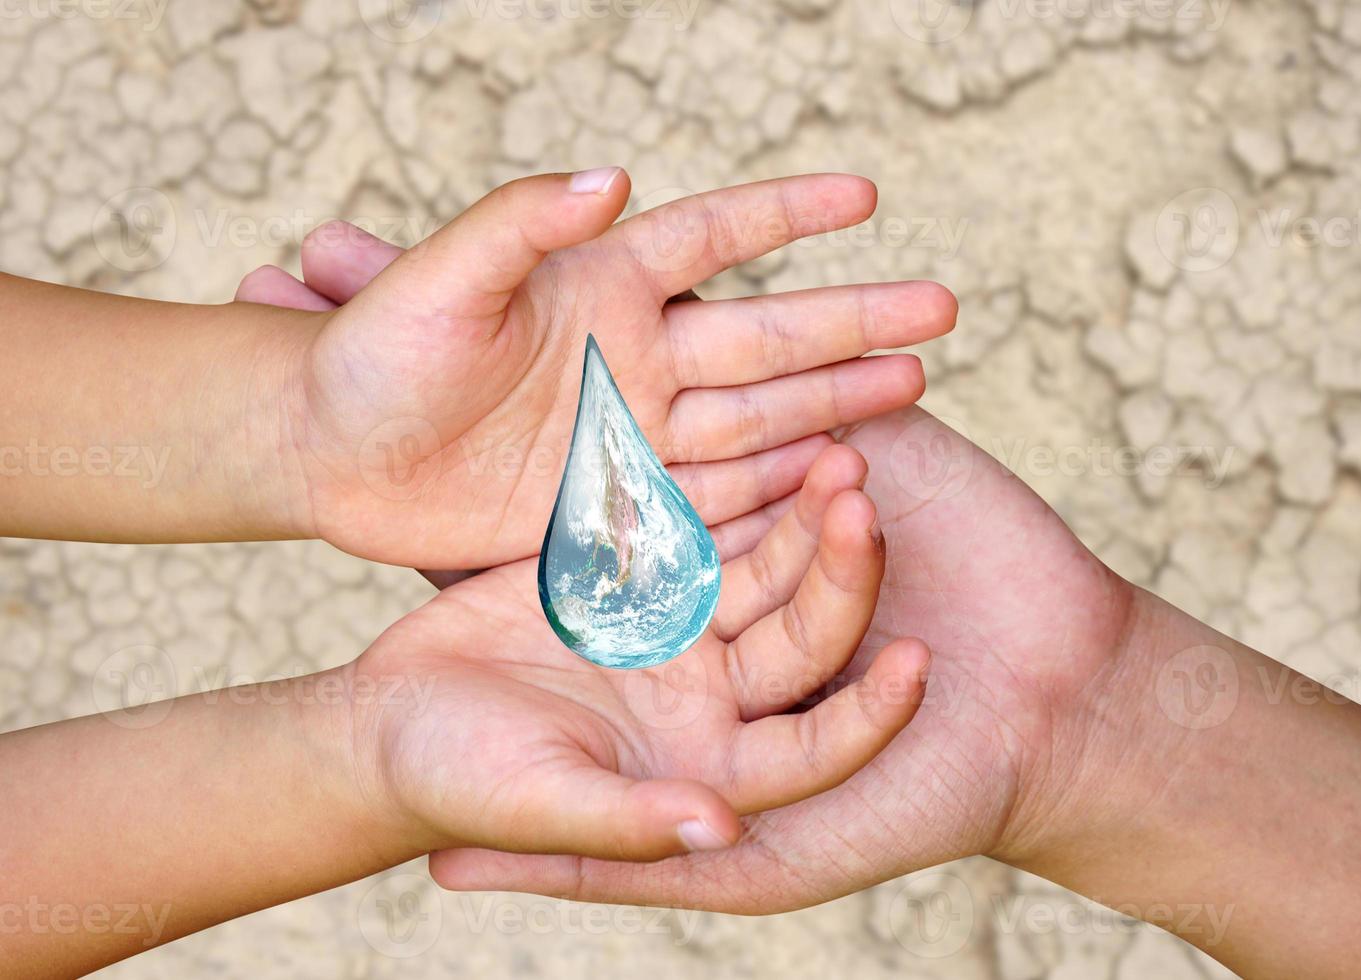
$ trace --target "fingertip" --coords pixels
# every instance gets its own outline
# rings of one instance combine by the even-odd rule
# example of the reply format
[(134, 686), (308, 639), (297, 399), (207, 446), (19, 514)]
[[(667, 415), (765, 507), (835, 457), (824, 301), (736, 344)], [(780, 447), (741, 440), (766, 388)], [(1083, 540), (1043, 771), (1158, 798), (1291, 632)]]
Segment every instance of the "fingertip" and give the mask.
[(918, 355), (912, 354), (901, 354), (905, 386), (919, 397), (924, 392), (926, 383), (923, 363)]
[(736, 843), (741, 833), (740, 820), (730, 804), (711, 787), (693, 780), (653, 780), (638, 784), (640, 818), (646, 825), (639, 837), (658, 842), (642, 845), (640, 857), (646, 861), (689, 851), (722, 850)]
[(868, 474), (868, 464), (863, 455), (852, 447), (834, 442), (828, 437), (828, 443), (820, 452), (813, 465), (806, 485), (817, 495), (822, 496), (843, 488), (863, 488)]
[(268, 305), (313, 312), (322, 312), (334, 309), (336, 305), (278, 266), (268, 264), (259, 267), (245, 276), (239, 285), (234, 296), (234, 301)]
[(896, 640), (889, 644), (881, 654), (888, 653), (896, 660), (895, 667), (905, 675), (915, 677), (924, 682), (930, 666), (932, 655), (929, 647), (921, 638), (910, 637)]
[(860, 215), (859, 220), (863, 220), (873, 214), (876, 209), (878, 194), (877, 185), (870, 179), (861, 175), (846, 173), (840, 173), (833, 175), (844, 181), (847, 188), (845, 192), (847, 200), (853, 203), (853, 212)]
[(915, 714), (923, 697), (932, 656), (929, 647), (920, 638), (903, 638), (895, 640), (881, 650), (875, 658), (861, 683), (866, 683), (866, 697), (872, 700), (881, 723), (894, 728), (905, 727)]
[(622, 166), (611, 165), (577, 171), (568, 175), (567, 188), (569, 194), (601, 200), (622, 198), (626, 200), (631, 188), (631, 180), (626, 170)]
[(266, 285), (280, 275), (288, 275), (285, 271), (278, 267), (271, 264), (266, 264), (256, 268), (243, 277), (234, 295), (235, 300), (241, 302), (265, 302), (258, 297), (263, 295)]
[(916, 303), (924, 315), (922, 318), (935, 324), (937, 335), (950, 332), (956, 326), (959, 309), (958, 299), (952, 291), (940, 283), (928, 280), (914, 281), (916, 289)]
[(305, 257), (309, 251), (332, 248), (341, 244), (355, 244), (361, 246), (378, 240), (366, 231), (353, 223), (338, 218), (328, 220), (317, 226), (306, 234), (302, 242), (302, 251)]
[(921, 699), (931, 668), (931, 648), (916, 637), (906, 637), (889, 643), (875, 658), (867, 674), (892, 676), (901, 680), (905, 686), (900, 701), (915, 706)]
[(827, 509), (823, 524), (823, 535), (836, 552), (841, 553), (856, 550), (868, 539), (872, 539), (873, 530), (877, 525), (877, 506), (871, 498), (859, 489), (845, 489), (835, 495)]

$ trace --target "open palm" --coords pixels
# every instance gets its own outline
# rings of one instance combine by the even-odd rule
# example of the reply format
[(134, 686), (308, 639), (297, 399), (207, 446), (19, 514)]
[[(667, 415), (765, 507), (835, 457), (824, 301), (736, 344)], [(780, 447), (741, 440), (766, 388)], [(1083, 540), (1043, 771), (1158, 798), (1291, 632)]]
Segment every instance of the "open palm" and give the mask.
[(630, 671), (601, 669), (572, 655), (554, 637), (537, 606), (534, 561), (495, 568), (453, 586), (393, 627), (351, 667), (356, 678), (433, 677), (429, 702), (366, 708), (358, 728), (376, 750), (377, 778), (423, 847), (472, 845), (518, 851), (579, 853), (614, 859), (653, 860), (688, 849), (722, 848), (739, 836), (738, 815), (784, 805), (838, 785), (869, 760), (913, 717), (928, 655), (919, 641), (892, 642), (868, 665), (862, 678), (803, 714), (783, 714), (784, 709), (821, 688), (851, 658), (869, 624), (884, 566), (872, 501), (855, 487), (864, 477), (864, 460), (846, 447), (831, 447), (816, 461), (797, 500), (754, 551), (727, 563), (718, 613), (706, 634), (684, 655), (658, 668)]
[[(923, 387), (920, 363), (910, 355), (860, 359), (870, 348), (906, 345), (944, 332), (953, 324), (954, 298), (929, 282), (827, 289), (709, 304), (666, 302), (705, 278), (799, 238), (857, 223), (874, 210), (874, 186), (858, 177), (819, 175), (768, 181), (686, 198), (611, 226), (629, 197), (629, 179), (620, 171), (598, 192), (572, 193), (566, 174), (529, 178), (501, 187), (395, 262), (391, 246), (353, 239), (340, 251), (381, 256), (382, 270), (363, 290), (339, 290), (299, 362), (292, 436), (317, 534), (351, 553), (387, 562), (445, 568), (475, 568), (525, 557), (537, 551), (569, 446), (586, 335), (594, 333), (639, 424), (707, 523), (734, 518), (795, 490), (823, 442), (804, 438), (915, 401)], [(271, 270), (244, 285), (240, 297), (280, 301), (270, 294)], [(336, 224), (321, 234), (347, 234), (355, 229)]]

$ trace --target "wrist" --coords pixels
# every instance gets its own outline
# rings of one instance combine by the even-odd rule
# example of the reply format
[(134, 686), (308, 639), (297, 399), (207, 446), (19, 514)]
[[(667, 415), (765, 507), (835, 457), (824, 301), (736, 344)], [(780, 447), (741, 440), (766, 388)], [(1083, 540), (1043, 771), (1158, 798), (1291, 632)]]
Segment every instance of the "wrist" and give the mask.
[[(233, 303), (217, 309), (236, 320), (222, 325), (219, 351), (201, 385), (194, 431), (194, 479), (219, 480), (233, 506), (232, 526), (217, 537), (238, 540), (285, 540), (315, 537), (315, 525), (303, 462), (306, 434), (305, 367), (310, 346), (329, 315)], [(251, 313), (248, 324), (238, 320), (247, 308)]]
[[(1041, 805), (1029, 812), (1022, 844), (997, 857), (1125, 913), (1166, 928), (1245, 975), (1287, 975), (1291, 946), (1314, 950), (1312, 976), (1349, 975), (1333, 967), (1351, 960), (1339, 936), (1361, 867), (1361, 755), (1361, 708), (1188, 616), (1144, 590), (1136, 590), (1128, 627), (1109, 664), (1054, 730), (1055, 757)], [(1311, 912), (1282, 914), (1282, 901), (1292, 906), (1307, 881)]]
[(371, 856), (374, 867), (391, 867), (437, 848), (441, 842), (429, 839), (428, 831), (403, 807), (390, 781), (379, 718), (386, 702), (405, 701), (405, 695), (391, 691), (393, 685), (363, 670), (360, 660), (306, 677), (312, 696), (300, 698), (297, 722), (317, 784), (325, 788), (329, 825), (338, 830), (346, 829), (355, 846)]

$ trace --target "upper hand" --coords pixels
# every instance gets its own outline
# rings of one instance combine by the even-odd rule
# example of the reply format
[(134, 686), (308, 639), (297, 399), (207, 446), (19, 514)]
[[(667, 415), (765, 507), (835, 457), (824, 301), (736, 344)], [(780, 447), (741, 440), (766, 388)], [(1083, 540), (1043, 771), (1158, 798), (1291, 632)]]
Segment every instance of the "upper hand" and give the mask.
[[(476, 568), (535, 553), (556, 492), (573, 424), (585, 336), (593, 331), (643, 431), (708, 524), (742, 515), (795, 490), (826, 437), (813, 434), (913, 402), (924, 387), (919, 363), (911, 354), (859, 360), (867, 350), (903, 346), (943, 333), (954, 323), (954, 298), (933, 283), (896, 283), (832, 288), (712, 303), (666, 302), (704, 279), (798, 238), (855, 224), (872, 212), (876, 193), (868, 180), (842, 175), (816, 175), (755, 183), (684, 199), (610, 227), (629, 197), (629, 178), (619, 170), (603, 189), (573, 194), (567, 174), (525, 178), (498, 189), (406, 254), (339, 224), (324, 226), (304, 249), (303, 264), (313, 291), (268, 268), (248, 277), (237, 297), (318, 309), (319, 329), (299, 354), (289, 422), (314, 533), (353, 553), (381, 561), (439, 568)], [(355, 243), (338, 258), (323, 240), (330, 235)]]

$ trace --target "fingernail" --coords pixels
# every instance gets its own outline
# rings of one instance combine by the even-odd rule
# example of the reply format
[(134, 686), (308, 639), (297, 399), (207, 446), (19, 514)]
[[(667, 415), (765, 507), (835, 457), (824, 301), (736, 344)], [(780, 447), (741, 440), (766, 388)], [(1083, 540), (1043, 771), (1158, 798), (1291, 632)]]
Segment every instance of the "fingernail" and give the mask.
[(731, 845), (722, 837), (701, 819), (689, 819), (680, 823), (677, 828), (678, 837), (689, 851), (708, 851), (725, 849)]
[(622, 171), (621, 167), (613, 166), (591, 169), (577, 172), (572, 175), (569, 184), (569, 192), (579, 194), (603, 194), (607, 193), (615, 179)]

